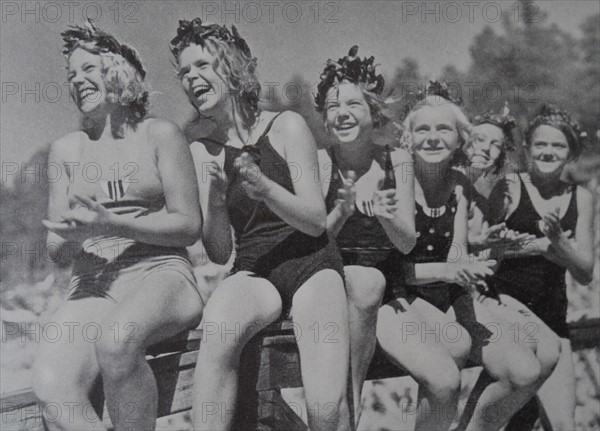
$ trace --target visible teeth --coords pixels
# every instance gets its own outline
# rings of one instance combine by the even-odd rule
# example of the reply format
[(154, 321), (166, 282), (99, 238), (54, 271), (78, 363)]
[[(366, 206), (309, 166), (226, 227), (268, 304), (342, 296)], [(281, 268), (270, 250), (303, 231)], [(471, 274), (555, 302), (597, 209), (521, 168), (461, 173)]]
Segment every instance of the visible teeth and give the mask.
[(83, 99), (93, 94), (95, 94), (96, 91), (92, 89), (88, 88), (80, 92), (80, 99)]
[(207, 92), (210, 91), (210, 87), (208, 86), (204, 86), (200, 87), (196, 87), (194, 90), (194, 95), (198, 96), (199, 95)]

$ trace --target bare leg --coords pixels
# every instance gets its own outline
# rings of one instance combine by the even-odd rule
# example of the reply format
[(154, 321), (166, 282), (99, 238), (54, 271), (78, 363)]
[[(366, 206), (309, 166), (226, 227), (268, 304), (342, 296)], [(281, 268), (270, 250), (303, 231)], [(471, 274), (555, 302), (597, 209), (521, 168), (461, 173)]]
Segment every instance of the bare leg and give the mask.
[(154, 376), (150, 367), (145, 358), (146, 349), (150, 345), (197, 326), (200, 320), (203, 304), (193, 284), (177, 272), (165, 270), (145, 278), (142, 285), (132, 291), (120, 301), (118, 308), (107, 316), (103, 325), (103, 333), (112, 335), (103, 338), (96, 346), (96, 353), (103, 379), (108, 410), (115, 430), (153, 430), (155, 426), (158, 393)]
[[(469, 354), (470, 339), (465, 329), (455, 322), (451, 322), (447, 316), (436, 308), (418, 298), (410, 307), (404, 299), (397, 299), (380, 308), (377, 326), (378, 341), (391, 359), (409, 372), (419, 385), (418, 400), (415, 412), (416, 416), (415, 431), (448, 430), (454, 419), (460, 391), (460, 374), (457, 363), (464, 363)], [(449, 343), (443, 340), (441, 327), (449, 324), (456, 325), (456, 329), (462, 331)], [(453, 356), (446, 348), (446, 344), (451, 344)]]
[[(44, 406), (50, 404), (60, 410), (54, 417), (45, 417), (46, 426), (50, 431), (59, 430), (86, 431), (106, 429), (91, 404), (89, 394), (100, 373), (94, 350), (94, 344), (101, 335), (95, 328), (100, 328), (101, 317), (116, 304), (108, 300), (99, 298), (87, 298), (65, 302), (46, 326), (50, 332), (55, 325), (57, 329), (56, 341), (54, 333), (43, 337), (34, 364), (34, 391)], [(43, 408), (44, 413), (50, 414), (54, 409)]]
[(376, 337), (377, 315), (385, 289), (385, 278), (378, 269), (359, 266), (345, 266), (346, 289), (348, 298), (348, 306), (350, 341), (351, 371), (355, 420), (355, 424), (358, 425), (361, 413), (361, 396), (363, 384), (376, 346)]
[(308, 426), (313, 431), (346, 431), (351, 429), (346, 393), (349, 364), (349, 337), (347, 307), (347, 302), (342, 279), (338, 273), (332, 270), (322, 270), (305, 282), (294, 295), (292, 307), (292, 319), (301, 331), (296, 334), (300, 355), (301, 371), (308, 411)]
[(224, 280), (213, 292), (205, 309), (203, 325), (204, 333), (196, 367), (194, 385), (193, 422), (195, 431), (217, 431), (230, 429), (236, 402), (240, 356), (244, 345), (263, 328), (277, 319), (281, 313), (281, 299), (275, 287), (265, 279), (249, 276), (249, 273), (243, 272), (234, 275)]
[(554, 430), (575, 430), (575, 376), (571, 345), (569, 340), (565, 339), (561, 339), (562, 347), (560, 358), (556, 367), (553, 372), (540, 389), (538, 393), (539, 398)]
[(514, 315), (510, 320), (511, 312), (505, 308), (487, 306), (475, 300), (474, 305), (478, 322), (494, 332), (487, 344), (483, 346), (482, 355), (483, 365), (486, 370), (496, 381), (487, 386), (481, 395), (479, 401), (467, 430), (479, 431), (490, 430), (498, 430), (507, 424), (511, 416), (530, 400), (545, 378), (542, 374), (542, 367), (534, 352), (537, 347), (537, 340), (523, 340), (527, 333), (520, 316)]

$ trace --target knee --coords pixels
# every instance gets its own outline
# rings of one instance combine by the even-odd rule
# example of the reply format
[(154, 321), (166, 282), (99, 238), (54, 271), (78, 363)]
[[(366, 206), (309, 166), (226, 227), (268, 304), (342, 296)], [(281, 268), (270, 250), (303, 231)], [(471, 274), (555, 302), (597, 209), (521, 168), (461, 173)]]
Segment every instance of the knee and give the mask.
[(374, 268), (352, 267), (345, 268), (346, 282), (346, 288), (349, 302), (360, 311), (370, 312), (378, 309), (385, 291), (386, 283), (384, 276), (380, 271)]
[(442, 335), (446, 337), (446, 348), (452, 357), (455, 361), (459, 368), (463, 368), (469, 358), (471, 351), (472, 344), (472, 340), (469, 334), (465, 329), (461, 327), (458, 332), (459, 336), (453, 339), (447, 336), (448, 332), (449, 331), (445, 331)]
[(96, 356), (103, 378), (115, 381), (123, 379), (130, 375), (134, 371), (138, 364), (139, 358), (144, 358), (145, 354), (145, 350), (140, 343), (129, 340), (111, 339), (111, 337), (104, 337), (96, 343), (95, 348)]
[(537, 385), (541, 376), (541, 365), (536, 359), (522, 357), (521, 355), (513, 355), (514, 360), (510, 361), (503, 369), (497, 377), (502, 381), (509, 385), (514, 390), (520, 390), (529, 389)]
[(541, 369), (541, 377), (544, 379), (548, 378), (552, 373), (558, 362), (561, 356), (562, 346), (559, 338), (555, 336), (552, 336), (539, 341), (536, 353), (537, 358), (540, 363)]
[(427, 390), (434, 398), (443, 403), (450, 403), (457, 402), (460, 394), (461, 383), (460, 370), (454, 365), (447, 364), (446, 366), (438, 367), (435, 371), (431, 370), (424, 381), (418, 383), (425, 386)]

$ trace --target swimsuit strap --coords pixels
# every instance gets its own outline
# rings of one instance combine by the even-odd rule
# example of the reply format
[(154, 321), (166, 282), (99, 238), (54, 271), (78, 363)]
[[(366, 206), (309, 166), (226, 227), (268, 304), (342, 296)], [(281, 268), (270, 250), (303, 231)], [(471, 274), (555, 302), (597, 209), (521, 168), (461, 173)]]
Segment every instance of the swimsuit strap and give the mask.
[(272, 118), (267, 126), (259, 138), (258, 137), (257, 143), (261, 141), (267, 136), (271, 129), (273, 124), (275, 121), (283, 112), (279, 112)]

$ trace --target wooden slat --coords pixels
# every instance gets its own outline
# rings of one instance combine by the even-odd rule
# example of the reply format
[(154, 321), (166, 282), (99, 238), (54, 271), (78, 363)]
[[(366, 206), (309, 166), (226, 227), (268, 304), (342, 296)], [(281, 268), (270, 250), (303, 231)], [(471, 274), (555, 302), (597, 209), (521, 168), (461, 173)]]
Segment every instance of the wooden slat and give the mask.
[[(301, 386), (299, 358), (291, 321), (284, 321), (271, 325), (262, 332), (260, 337), (251, 342), (245, 352), (244, 364), (250, 367), (242, 369), (241, 376), (250, 385), (254, 384), (254, 390), (269, 390), (276, 386), (280, 388)], [(160, 395), (158, 410), (159, 417), (191, 409), (193, 376), (202, 334), (198, 329), (155, 347), (148, 352), (159, 356), (149, 359), (149, 363), (155, 374)], [(42, 431), (41, 410), (31, 389), (27, 388), (5, 394), (0, 399), (0, 431)], [(600, 317), (582, 319), (569, 325), (574, 350), (600, 346)], [(369, 379), (379, 379), (402, 376), (403, 372), (379, 355), (375, 357), (368, 376)], [(251, 376), (250, 369), (259, 369), (258, 376)], [(110, 424), (105, 413), (104, 423)], [(259, 357), (261, 366), (258, 366)], [(269, 426), (263, 423), (262, 427)]]
[(596, 347), (600, 346), (600, 317), (596, 317), (594, 318), (585, 318), (578, 321), (572, 322), (569, 325), (570, 336), (573, 350), (578, 350)]

